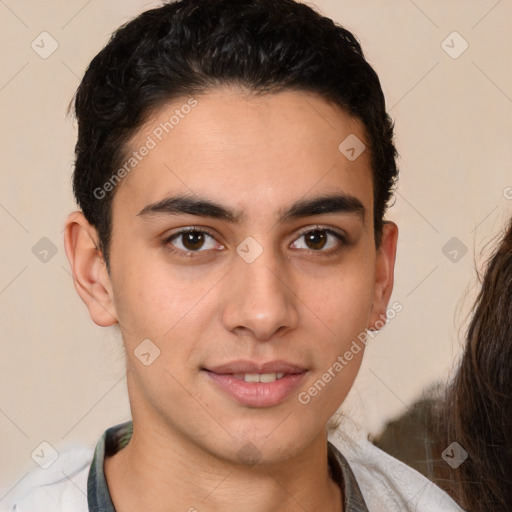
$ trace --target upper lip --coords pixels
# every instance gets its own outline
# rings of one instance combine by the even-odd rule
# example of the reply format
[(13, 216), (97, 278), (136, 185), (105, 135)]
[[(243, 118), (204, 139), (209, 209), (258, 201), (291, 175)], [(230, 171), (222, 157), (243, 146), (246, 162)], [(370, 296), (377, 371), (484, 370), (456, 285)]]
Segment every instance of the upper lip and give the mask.
[(219, 374), (230, 374), (249, 373), (254, 374), (277, 373), (283, 373), (287, 374), (294, 373), (301, 373), (306, 371), (306, 368), (286, 361), (280, 360), (271, 361), (263, 363), (258, 363), (247, 360), (237, 360), (219, 365), (206, 367), (204, 369), (211, 372)]

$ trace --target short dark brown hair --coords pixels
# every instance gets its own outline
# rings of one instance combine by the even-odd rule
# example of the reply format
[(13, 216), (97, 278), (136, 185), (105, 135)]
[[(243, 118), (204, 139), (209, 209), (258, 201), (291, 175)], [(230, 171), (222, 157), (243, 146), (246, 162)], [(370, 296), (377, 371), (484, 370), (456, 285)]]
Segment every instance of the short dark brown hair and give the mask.
[(206, 92), (214, 86), (225, 84), (241, 86), (258, 95), (287, 89), (312, 92), (340, 106), (364, 125), (372, 163), (375, 239), (377, 247), (381, 242), (383, 219), (398, 173), (396, 163), (397, 152), (393, 143), (393, 124), (385, 109), (385, 101), (377, 74), (365, 59), (360, 45), (352, 33), (306, 5), (290, 0), (181, 0), (144, 12), (114, 32), (109, 42), (90, 63), (76, 93), (74, 109), (78, 124), (78, 135), (73, 183), (75, 197), (87, 220), (98, 232), (99, 244), (108, 269), (111, 234), (111, 208), (114, 192), (98, 195), (97, 191), (107, 182), (126, 159), (127, 143), (154, 111), (175, 98)]

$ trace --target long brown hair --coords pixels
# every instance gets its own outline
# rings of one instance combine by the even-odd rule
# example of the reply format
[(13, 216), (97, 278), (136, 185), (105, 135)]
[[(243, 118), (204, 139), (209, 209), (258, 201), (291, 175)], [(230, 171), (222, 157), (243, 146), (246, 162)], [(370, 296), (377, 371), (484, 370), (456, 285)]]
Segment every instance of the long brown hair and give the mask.
[(510, 512), (512, 508), (512, 220), (494, 252), (485, 271), (481, 289), (477, 298), (467, 333), (467, 340), (459, 368), (447, 391), (443, 408), (444, 440), (448, 443), (457, 442), (468, 454), (468, 458), (451, 473), (454, 483), (453, 494), (462, 507), (471, 512)]

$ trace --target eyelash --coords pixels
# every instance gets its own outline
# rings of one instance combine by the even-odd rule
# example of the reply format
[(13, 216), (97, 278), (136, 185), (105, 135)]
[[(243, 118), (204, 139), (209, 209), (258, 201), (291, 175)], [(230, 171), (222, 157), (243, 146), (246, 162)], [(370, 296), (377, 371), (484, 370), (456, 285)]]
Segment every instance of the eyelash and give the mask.
[[(174, 248), (171, 243), (173, 240), (178, 238), (182, 235), (189, 233), (198, 233), (205, 234), (214, 239), (215, 239), (215, 236), (205, 229), (199, 229), (195, 227), (191, 227), (179, 231), (163, 240), (163, 246), (170, 252), (188, 258), (198, 257), (203, 252), (208, 252), (204, 250), (192, 251), (185, 252), (182, 250)], [(340, 252), (343, 246), (348, 245), (348, 242), (345, 236), (331, 229), (320, 226), (314, 226), (299, 233), (298, 237), (294, 241), (299, 239), (305, 235), (315, 231), (320, 231), (333, 236), (340, 242), (341, 246), (337, 248), (326, 251), (309, 249), (308, 251), (318, 256), (322, 256), (326, 257), (336, 255)]]

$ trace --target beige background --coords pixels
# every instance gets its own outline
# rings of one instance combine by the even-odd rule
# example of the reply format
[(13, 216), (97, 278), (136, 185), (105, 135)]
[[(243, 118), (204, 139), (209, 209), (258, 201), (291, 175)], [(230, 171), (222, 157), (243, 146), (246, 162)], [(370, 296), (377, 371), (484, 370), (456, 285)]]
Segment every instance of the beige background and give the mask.
[[(400, 234), (395, 288), (392, 299), (403, 304), (403, 310), (372, 342), (345, 409), (371, 433), (378, 432), (385, 420), (403, 411), (435, 379), (446, 379), (460, 350), (459, 329), (475, 291), (475, 259), (478, 263), (482, 247), (512, 214), (512, 78), (510, 63), (512, 4), (511, 0), (433, 1), (317, 0), (314, 5), (358, 35), (368, 59), (379, 75), (395, 125), (401, 175), (396, 202), (388, 216), (399, 224)], [(104, 429), (129, 418), (120, 342), (115, 331), (95, 326), (75, 292), (63, 247), (62, 232), (65, 216), (75, 208), (70, 182), (76, 133), (74, 124), (66, 117), (66, 108), (90, 59), (104, 46), (113, 29), (156, 2), (109, 0), (4, 1), (0, 3), (4, 56), (0, 77), (1, 132), (0, 219), (2, 246), (0, 272), (0, 311), (3, 336), (0, 363), (0, 508), (20, 487), (27, 472), (36, 465), (30, 454), (43, 440), (60, 450), (77, 441), (94, 445)], [(55, 52), (44, 60), (30, 46), (44, 30), (59, 43)], [(446, 53), (441, 43), (455, 30), (470, 46), (456, 60)], [(44, 264), (31, 250), (43, 236), (51, 240), (58, 251)], [(467, 247), (467, 253), (455, 263), (441, 249), (454, 236)], [(460, 51), (463, 41), (452, 36), (447, 41), (452, 53)]]

